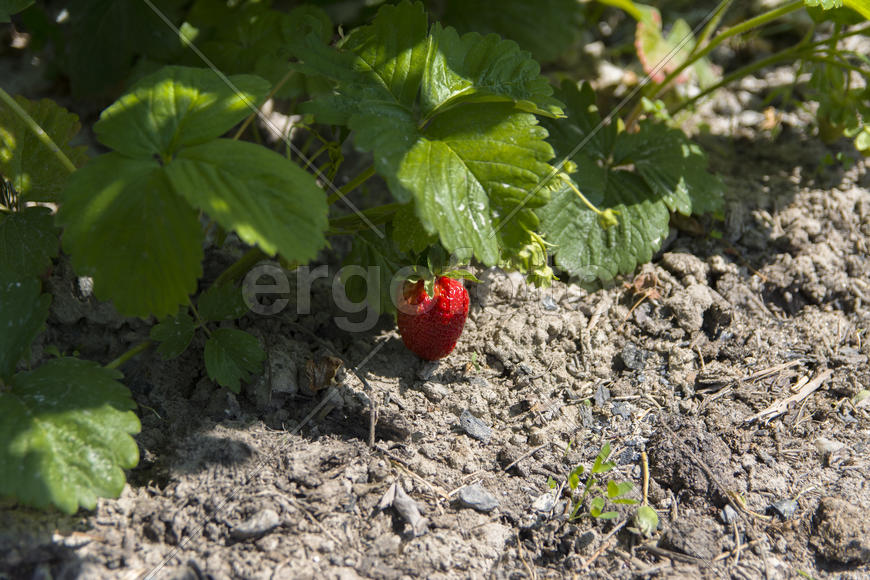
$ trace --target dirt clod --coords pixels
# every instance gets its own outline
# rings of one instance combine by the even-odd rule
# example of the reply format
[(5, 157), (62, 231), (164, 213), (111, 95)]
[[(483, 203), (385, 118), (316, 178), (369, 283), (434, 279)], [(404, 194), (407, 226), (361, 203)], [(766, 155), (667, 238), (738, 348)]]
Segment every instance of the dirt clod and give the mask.
[(859, 506), (837, 497), (823, 497), (820, 502), (815, 514), (815, 532), (812, 539), (812, 543), (821, 556), (828, 560), (843, 564), (870, 564), (870, 512), (867, 507)]

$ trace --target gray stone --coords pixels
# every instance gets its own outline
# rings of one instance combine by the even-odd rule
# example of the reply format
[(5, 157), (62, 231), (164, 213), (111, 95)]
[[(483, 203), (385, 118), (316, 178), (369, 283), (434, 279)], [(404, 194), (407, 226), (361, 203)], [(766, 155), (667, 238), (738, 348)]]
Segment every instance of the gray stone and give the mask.
[(279, 515), (273, 510), (267, 508), (259, 511), (242, 523), (233, 527), (230, 534), (237, 539), (248, 539), (262, 536), (271, 531), (279, 525), (281, 521)]
[(784, 499), (775, 502), (768, 507), (767, 511), (778, 516), (783, 520), (790, 520), (796, 511), (798, 506), (797, 502), (791, 499)]
[(540, 495), (534, 499), (531, 506), (532, 510), (543, 513), (549, 512), (555, 506), (556, 500), (553, 490), (551, 490)]
[(594, 394), (593, 399), (597, 407), (604, 407), (605, 403), (610, 399), (610, 391), (606, 387), (602, 385), (598, 385)]
[(542, 302), (541, 300), (544, 310), (552, 312), (558, 310), (558, 305), (553, 298), (553, 297), (548, 294), (543, 297)]
[(692, 281), (696, 283), (705, 283), (709, 269), (708, 264), (692, 254), (676, 252), (669, 252), (662, 255), (661, 262), (662, 267), (679, 277), (683, 279), (684, 283)]
[(463, 429), (468, 435), (485, 443), (490, 442), (492, 435), (492, 429), (484, 422), (470, 413), (468, 409), (464, 409), (460, 417), (460, 424)]
[(475, 484), (469, 486), (463, 487), (458, 494), (459, 501), (465, 506), (485, 513), (489, 512), (498, 507), (499, 503), (496, 498), (479, 484)]
[(620, 353), (620, 356), (625, 367), (631, 370), (642, 370), (645, 365), (645, 361), (647, 353), (632, 342), (627, 342)]
[(427, 399), (433, 402), (439, 402), (445, 398), (449, 393), (449, 389), (443, 384), (428, 381), (423, 383), (421, 388)]
[(729, 525), (738, 521), (739, 517), (738, 513), (730, 504), (726, 504), (726, 505), (720, 512), (720, 518), (724, 523)]
[(659, 545), (663, 547), (677, 551), (710, 562), (721, 553), (723, 535), (721, 526), (710, 517), (701, 517), (694, 520), (679, 520), (672, 522), (663, 535)]
[(630, 404), (626, 402), (615, 402), (612, 407), (612, 413), (623, 418), (623, 419), (630, 420), (631, 418), (631, 410), (632, 408)]

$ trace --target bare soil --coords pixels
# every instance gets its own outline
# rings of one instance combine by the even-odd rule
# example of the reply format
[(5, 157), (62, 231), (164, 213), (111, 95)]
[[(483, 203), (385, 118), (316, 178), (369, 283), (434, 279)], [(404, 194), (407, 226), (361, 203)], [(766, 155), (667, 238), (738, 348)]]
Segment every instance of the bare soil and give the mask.
[[(179, 359), (166, 362), (150, 351), (122, 367), (141, 415), (140, 460), (119, 500), (100, 500), (96, 511), (67, 516), (8, 505), (0, 509), (0, 578), (370, 578), (797, 578), (869, 578), (870, 565), (870, 407), (852, 398), (870, 385), (870, 180), (865, 163), (822, 165), (825, 155), (851, 151), (847, 142), (826, 146), (786, 118), (777, 135), (759, 128), (764, 115), (747, 115), (740, 89), (713, 100), (694, 119), (710, 127), (698, 137), (727, 186), (725, 222), (704, 223), (719, 233), (696, 237), (676, 227), (661, 253), (633, 277), (594, 292), (563, 281), (541, 291), (497, 270), (480, 272), (485, 283), (473, 288), (471, 315), (457, 351), (439, 363), (425, 363), (404, 349), (388, 317), (369, 333), (351, 334), (337, 328), (328, 280), (314, 283), (311, 314), (297, 314), (292, 306), (274, 317), (248, 315), (237, 324), (259, 336), (268, 352), (267, 373), (236, 396), (208, 381), (197, 344)], [(45, 344), (75, 349), (85, 357), (106, 362), (147, 336), (148, 324), (119, 318), (87, 297), (63, 261), (50, 280), (57, 297), (47, 334), (32, 356), (39, 358)], [(649, 466), (648, 503), (659, 513), (660, 527), (648, 539), (632, 531), (635, 505), (619, 505), (616, 519), (568, 518), (572, 503), (565, 476), (577, 465), (590, 466), (604, 443), (609, 441), (616, 466), (605, 478), (635, 483), (630, 496), (642, 501), (645, 457)], [(211, 256), (205, 279), (213, 278), (233, 257), (224, 253)], [(377, 409), (374, 447), (367, 445), (372, 401)], [(331, 381), (330, 356), (341, 359), (342, 367)]]

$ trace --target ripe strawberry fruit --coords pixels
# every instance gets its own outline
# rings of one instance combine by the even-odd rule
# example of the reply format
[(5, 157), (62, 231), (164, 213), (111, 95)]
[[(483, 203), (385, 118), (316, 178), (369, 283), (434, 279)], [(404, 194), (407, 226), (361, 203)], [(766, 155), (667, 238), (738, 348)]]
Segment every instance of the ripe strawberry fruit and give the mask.
[(469, 305), (469, 296), (461, 280), (441, 276), (434, 281), (434, 298), (430, 297), (425, 290), (423, 281), (405, 281), (399, 297), (398, 312), (398, 329), (407, 348), (422, 358), (428, 360), (437, 360), (445, 357), (453, 350), (462, 331), (467, 317)]

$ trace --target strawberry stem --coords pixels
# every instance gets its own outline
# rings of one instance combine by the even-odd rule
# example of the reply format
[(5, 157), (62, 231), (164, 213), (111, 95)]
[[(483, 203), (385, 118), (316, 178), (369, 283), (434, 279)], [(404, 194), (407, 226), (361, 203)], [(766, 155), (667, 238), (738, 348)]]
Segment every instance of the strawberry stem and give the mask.
[(366, 181), (375, 174), (375, 167), (372, 165), (358, 175), (327, 198), (327, 203), (330, 205), (343, 198)]

